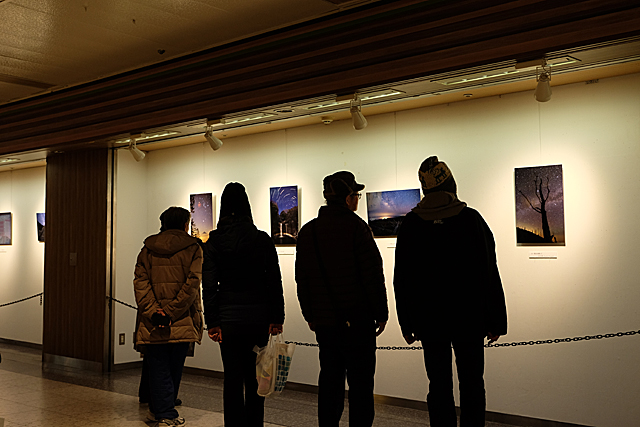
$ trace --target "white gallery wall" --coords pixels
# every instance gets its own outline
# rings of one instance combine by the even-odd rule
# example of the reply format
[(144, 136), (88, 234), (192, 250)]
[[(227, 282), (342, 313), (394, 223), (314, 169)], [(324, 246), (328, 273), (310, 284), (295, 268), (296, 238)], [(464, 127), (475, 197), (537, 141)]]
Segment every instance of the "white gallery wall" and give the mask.
[[(0, 245), (0, 305), (20, 300), (43, 292), (44, 270), (44, 243), (38, 242), (36, 214), (45, 212), (45, 190), (46, 170), (44, 166), (0, 173), (0, 213), (12, 212), (12, 245)], [(39, 297), (0, 308), (0, 338), (35, 344), (42, 344), (42, 335), (43, 309)]]
[[(599, 80), (599, 84), (578, 84), (554, 87), (552, 101), (538, 104), (530, 92), (512, 94), (369, 117), (369, 125), (364, 131), (354, 131), (349, 120), (227, 139), (220, 151), (212, 152), (206, 143), (149, 152), (143, 162), (136, 163), (124, 149), (119, 152), (117, 178), (116, 298), (134, 304), (132, 282), (135, 259), (145, 237), (158, 232), (160, 213), (172, 204), (189, 208), (189, 194), (213, 192), (218, 220), (219, 198), (226, 182), (241, 181), (248, 190), (256, 226), (269, 231), (269, 187), (297, 184), (300, 190), (301, 225), (313, 218), (322, 204), (322, 177), (341, 169), (351, 170), (368, 191), (418, 188), (417, 169), (423, 159), (434, 154), (449, 165), (458, 184), (460, 199), (480, 211), (493, 231), (509, 314), (509, 332), (500, 342), (539, 340), (640, 330), (640, 264), (637, 260), (640, 247), (640, 228), (637, 218), (640, 206), (640, 74)], [(580, 424), (604, 426), (633, 426), (640, 417), (640, 372), (637, 367), (640, 350), (640, 335), (619, 338), (532, 346), (492, 348), (486, 350), (487, 410), (497, 412)], [(563, 165), (566, 247), (516, 247), (514, 168), (554, 164)], [(420, 351), (377, 351), (376, 394), (424, 401), (428, 387)], [(295, 248), (279, 247), (286, 302), (285, 339), (314, 344), (315, 340), (299, 312), (294, 279)], [(380, 346), (404, 346), (397, 320), (392, 286), (395, 238), (377, 239), (384, 261), (391, 315), (389, 325), (378, 341)], [(317, 347), (297, 347), (290, 381), (317, 385)], [(131, 345), (135, 310), (117, 305), (115, 334), (126, 333), (126, 346), (116, 346), (115, 363), (139, 360)], [(219, 348), (205, 336), (203, 344), (187, 362), (188, 366), (222, 371)], [(557, 251), (557, 260), (533, 260), (528, 257), (533, 250)], [(357, 213), (366, 219), (366, 205), (364, 197)]]

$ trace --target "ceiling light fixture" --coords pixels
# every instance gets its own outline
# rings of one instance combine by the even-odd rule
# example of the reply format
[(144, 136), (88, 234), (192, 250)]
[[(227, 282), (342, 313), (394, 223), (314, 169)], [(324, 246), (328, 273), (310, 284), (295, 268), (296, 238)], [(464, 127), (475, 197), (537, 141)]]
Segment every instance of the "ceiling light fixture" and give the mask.
[(136, 143), (136, 139), (138, 138), (142, 138), (142, 135), (132, 135), (130, 139), (130, 141), (129, 145), (127, 149), (129, 150), (136, 162), (140, 162), (141, 161), (145, 158), (146, 154), (146, 153), (137, 148)]
[(212, 126), (218, 124), (225, 124), (225, 120), (219, 119), (221, 120), (217, 120), (207, 121), (207, 129), (205, 133), (205, 138), (208, 142), (211, 148), (215, 151), (221, 148), (223, 144), (223, 142), (213, 134)]
[(534, 94), (535, 99), (539, 102), (546, 102), (551, 99), (552, 91), (550, 85), (551, 76), (551, 72), (550, 67), (544, 64), (540, 67), (536, 68), (536, 77), (537, 85)]
[(495, 69), (467, 74), (463, 76), (450, 77), (450, 78), (432, 80), (432, 82), (438, 83), (447, 86), (464, 84), (468, 84), (484, 80), (493, 79), (499, 79), (502, 81), (504, 77), (512, 78), (516, 75), (538, 66), (554, 67), (563, 66), (579, 62), (578, 59), (568, 56), (564, 56), (559, 58), (549, 59), (537, 59), (530, 61), (518, 62), (513, 66), (507, 66)]
[(228, 125), (247, 122), (248, 121), (252, 121), (275, 116), (274, 114), (262, 113), (257, 114), (248, 116), (229, 119), (217, 121), (213, 124), (224, 124)]
[[(162, 138), (166, 137), (181, 134), (177, 131), (163, 131), (158, 133), (150, 134), (142, 134), (141, 136), (136, 138), (137, 142), (146, 141), (152, 139)], [(130, 144), (132, 138), (128, 138), (115, 141), (114, 144), (124, 144), (126, 143)]]
[[(334, 107), (346, 104), (348, 104), (352, 101), (353, 97), (351, 94), (346, 96), (337, 96), (335, 101), (331, 101), (323, 103), (314, 104), (306, 107), (305, 110), (313, 110), (331, 107)], [(378, 91), (365, 94), (360, 94), (360, 100), (365, 101), (389, 97), (403, 94), (404, 92), (392, 89), (388, 89), (386, 90)]]
[(367, 127), (368, 123), (361, 111), (362, 105), (362, 100), (359, 98), (357, 93), (355, 93), (351, 102), (350, 112), (352, 117), (353, 126), (355, 130), (361, 130)]

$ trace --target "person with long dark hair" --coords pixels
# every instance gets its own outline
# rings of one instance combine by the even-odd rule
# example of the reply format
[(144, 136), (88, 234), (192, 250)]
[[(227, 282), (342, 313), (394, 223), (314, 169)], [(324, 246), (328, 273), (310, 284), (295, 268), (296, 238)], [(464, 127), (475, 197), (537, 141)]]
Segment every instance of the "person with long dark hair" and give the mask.
[(243, 185), (235, 182), (227, 184), (221, 196), (220, 219), (215, 230), (211, 231), (204, 247), (203, 286), (204, 313), (209, 337), (220, 344), (224, 373), (224, 421), (226, 427), (250, 427), (263, 425), (264, 411), (264, 398), (257, 394), (255, 346), (262, 347), (266, 345), (270, 334), (275, 335), (282, 332), (284, 320), (284, 301), (281, 275), (277, 253), (273, 241), (267, 233), (257, 229), (253, 222), (249, 200)]

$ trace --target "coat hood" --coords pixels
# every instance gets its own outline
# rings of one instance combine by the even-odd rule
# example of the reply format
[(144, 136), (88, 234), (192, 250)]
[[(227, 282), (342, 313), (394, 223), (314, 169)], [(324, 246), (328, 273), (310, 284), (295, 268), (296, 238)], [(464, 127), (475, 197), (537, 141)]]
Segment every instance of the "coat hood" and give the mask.
[(456, 194), (448, 192), (440, 191), (426, 194), (416, 207), (411, 210), (425, 220), (434, 220), (446, 218), (458, 215), (467, 204), (459, 200)]
[(226, 218), (218, 222), (218, 228), (210, 233), (209, 239), (217, 251), (222, 252), (234, 252), (239, 253), (251, 248), (255, 244), (255, 240), (259, 232), (255, 225), (249, 220), (245, 218), (235, 219), (231, 220)]
[(188, 235), (185, 231), (172, 229), (173, 230), (167, 230), (158, 234), (150, 236), (144, 241), (144, 245), (151, 251), (157, 254), (170, 255), (178, 252), (194, 244), (198, 244), (198, 239)]

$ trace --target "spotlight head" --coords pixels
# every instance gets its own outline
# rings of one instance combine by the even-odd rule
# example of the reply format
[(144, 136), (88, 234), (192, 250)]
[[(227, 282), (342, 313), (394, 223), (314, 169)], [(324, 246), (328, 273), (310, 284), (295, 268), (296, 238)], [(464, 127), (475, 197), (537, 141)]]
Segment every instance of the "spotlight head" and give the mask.
[(543, 68), (539, 75), (538, 73), (536, 80), (538, 81), (534, 94), (535, 99), (539, 102), (546, 102), (551, 99), (552, 91), (550, 86), (551, 74), (549, 69)]
[(218, 138), (214, 136), (212, 130), (207, 130), (206, 134), (205, 132), (205, 137), (207, 141), (208, 141), (211, 147), (214, 151), (220, 149), (223, 144), (223, 142)]
[(367, 127), (368, 123), (366, 119), (362, 113), (359, 105), (352, 105), (350, 109), (354, 130), (361, 130)]
[(134, 141), (128, 148), (128, 149), (136, 161), (136, 162), (140, 162), (141, 161), (145, 158), (146, 154), (146, 153), (137, 148)]

